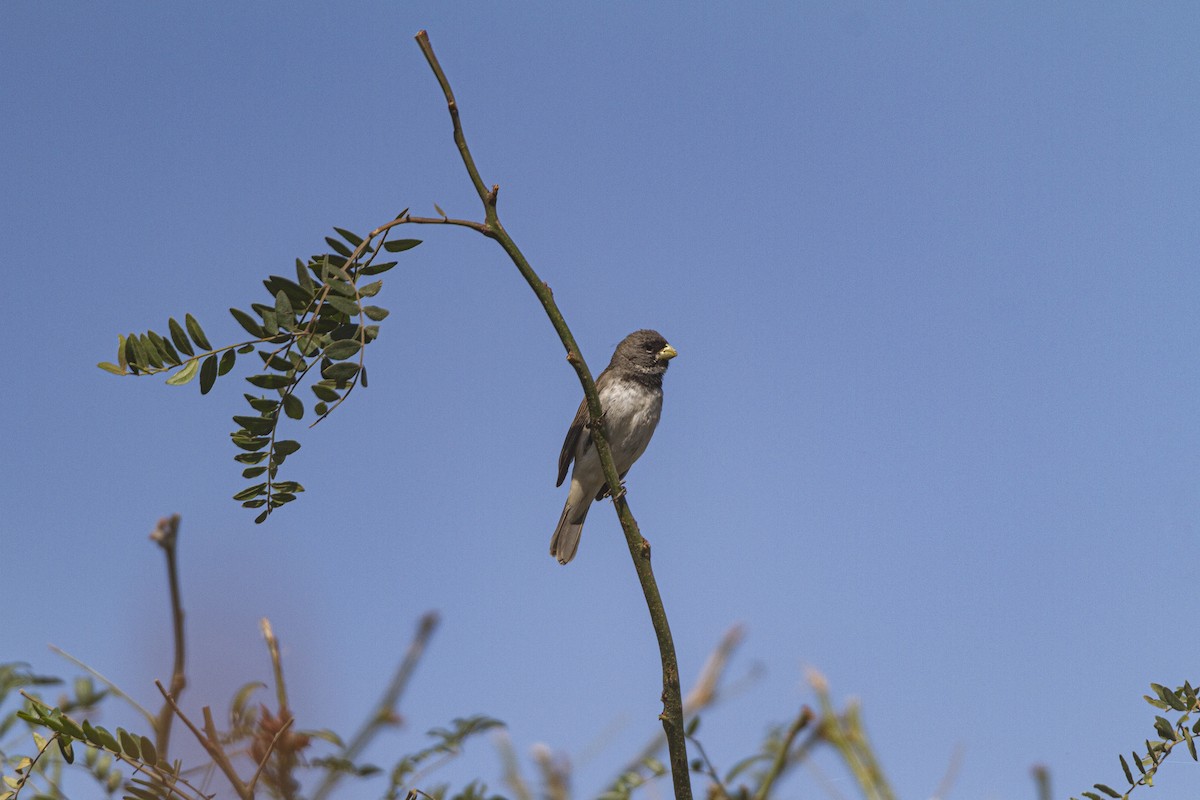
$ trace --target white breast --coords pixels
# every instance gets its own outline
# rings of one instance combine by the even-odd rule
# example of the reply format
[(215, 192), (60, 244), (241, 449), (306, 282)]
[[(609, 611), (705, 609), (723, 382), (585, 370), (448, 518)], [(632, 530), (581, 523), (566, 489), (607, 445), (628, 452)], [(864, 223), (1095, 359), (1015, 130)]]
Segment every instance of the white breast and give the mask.
[(649, 389), (643, 385), (629, 381), (619, 381), (608, 387), (599, 395), (604, 413), (605, 428), (618, 472), (625, 473), (644, 452), (659, 421), (662, 407), (662, 392)]

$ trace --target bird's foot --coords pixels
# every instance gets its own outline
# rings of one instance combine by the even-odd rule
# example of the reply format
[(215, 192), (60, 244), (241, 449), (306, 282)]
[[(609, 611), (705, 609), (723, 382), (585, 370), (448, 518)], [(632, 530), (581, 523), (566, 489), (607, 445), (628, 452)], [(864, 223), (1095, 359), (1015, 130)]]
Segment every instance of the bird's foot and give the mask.
[(623, 480), (619, 485), (618, 489), (615, 493), (613, 493), (607, 483), (601, 494), (599, 499), (603, 499), (611, 496), (614, 500), (626, 495), (626, 488)]

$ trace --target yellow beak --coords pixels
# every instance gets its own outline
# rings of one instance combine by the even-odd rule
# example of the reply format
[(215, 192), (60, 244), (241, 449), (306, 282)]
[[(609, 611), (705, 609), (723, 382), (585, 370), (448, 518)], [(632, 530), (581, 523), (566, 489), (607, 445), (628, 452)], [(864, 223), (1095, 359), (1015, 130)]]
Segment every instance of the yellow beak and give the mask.
[(667, 361), (677, 356), (677, 352), (669, 343), (656, 354), (656, 360), (661, 361)]

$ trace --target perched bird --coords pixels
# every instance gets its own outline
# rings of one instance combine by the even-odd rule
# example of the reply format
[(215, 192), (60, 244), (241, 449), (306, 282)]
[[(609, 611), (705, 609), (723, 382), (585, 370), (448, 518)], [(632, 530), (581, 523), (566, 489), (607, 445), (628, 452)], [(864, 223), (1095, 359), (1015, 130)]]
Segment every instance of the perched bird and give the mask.
[[(617, 471), (622, 478), (645, 450), (659, 421), (663, 399), (662, 381), (670, 360), (678, 354), (657, 331), (637, 330), (619, 343), (609, 364), (596, 381), (603, 417), (604, 428)], [(589, 415), (586, 398), (581, 404), (567, 433), (559, 459), (557, 485), (561, 487), (571, 462), (575, 462), (568, 496), (550, 544), (550, 554), (565, 566), (575, 556), (586, 517), (592, 501), (601, 499), (608, 490), (601, 463), (588, 430)]]

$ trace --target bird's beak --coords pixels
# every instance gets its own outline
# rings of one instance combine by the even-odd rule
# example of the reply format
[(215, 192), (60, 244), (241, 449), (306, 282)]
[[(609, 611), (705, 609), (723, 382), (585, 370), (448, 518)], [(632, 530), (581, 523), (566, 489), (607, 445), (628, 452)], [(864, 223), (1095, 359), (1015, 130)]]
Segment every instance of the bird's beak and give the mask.
[(656, 354), (656, 361), (668, 361), (677, 356), (677, 352), (669, 343)]

